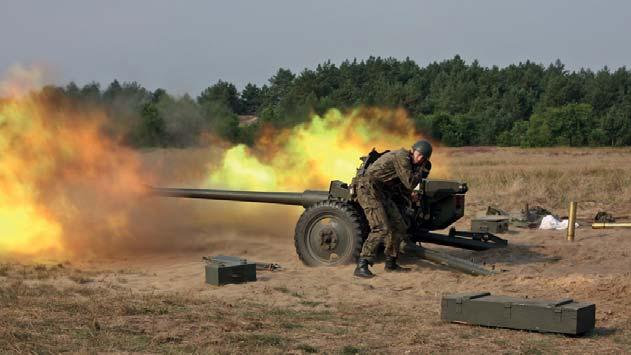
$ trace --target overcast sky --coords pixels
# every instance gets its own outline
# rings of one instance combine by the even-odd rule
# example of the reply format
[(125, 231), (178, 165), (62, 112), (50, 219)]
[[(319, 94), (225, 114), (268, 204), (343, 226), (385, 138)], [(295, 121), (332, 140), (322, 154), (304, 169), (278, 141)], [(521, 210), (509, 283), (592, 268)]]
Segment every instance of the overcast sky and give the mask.
[(0, 73), (6, 72), (12, 65), (44, 65), (54, 72), (54, 81), (64, 84), (72, 80), (80, 84), (95, 80), (105, 86), (115, 78), (121, 81), (137, 81), (150, 89), (162, 87), (179, 94), (186, 92), (196, 95), (204, 88), (220, 79), (233, 82), (241, 89), (248, 81), (261, 85), (282, 66), (296, 72), (327, 60), (338, 63), (348, 58), (364, 59), (371, 55), (404, 59), (407, 55), (422, 65), (460, 55), (468, 62), (477, 58), (483, 66), (506, 65), (530, 59), (547, 65), (559, 57), (570, 69), (585, 67), (597, 70), (606, 65), (613, 68), (631, 64), (631, 1), (563, 1), (545, 0), (441, 1), (325, 0), (179, 1), (137, 0), (115, 1), (62, 1), (0, 0)]

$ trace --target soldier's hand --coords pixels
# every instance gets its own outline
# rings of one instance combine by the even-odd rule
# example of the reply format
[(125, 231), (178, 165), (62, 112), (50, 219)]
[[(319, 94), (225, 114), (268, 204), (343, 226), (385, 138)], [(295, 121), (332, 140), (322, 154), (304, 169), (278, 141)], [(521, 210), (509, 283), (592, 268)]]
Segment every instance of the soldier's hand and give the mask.
[(413, 191), (411, 194), (411, 201), (415, 203), (419, 202), (420, 200), (420, 196), (418, 192), (417, 191)]

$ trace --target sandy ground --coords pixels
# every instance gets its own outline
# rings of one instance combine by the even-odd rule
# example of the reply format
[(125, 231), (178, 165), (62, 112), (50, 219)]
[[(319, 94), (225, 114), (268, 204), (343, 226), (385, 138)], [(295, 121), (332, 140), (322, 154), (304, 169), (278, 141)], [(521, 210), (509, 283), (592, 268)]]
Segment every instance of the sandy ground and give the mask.
[[(209, 235), (207, 248), (203, 251), (128, 259), (96, 260), (73, 264), (75, 268), (96, 274), (80, 287), (113, 292), (130, 301), (135, 298), (179, 295), (192, 303), (201, 301), (212, 303), (205, 317), (182, 323), (169, 318), (168, 314), (157, 316), (150, 314), (141, 327), (153, 339), (177, 339), (176, 344), (160, 343), (141, 349), (150, 351), (199, 350), (213, 352), (259, 351), (264, 352), (390, 353), (463, 352), (549, 353), (621, 353), (631, 351), (631, 314), (628, 301), (631, 296), (631, 235), (624, 231), (602, 231), (580, 228), (575, 243), (567, 242), (563, 231), (517, 230), (505, 236), (511, 242), (508, 249), (474, 252), (439, 248), (452, 254), (494, 267), (502, 272), (494, 276), (476, 277), (455, 272), (418, 260), (404, 260), (405, 265), (414, 269), (410, 274), (385, 274), (380, 263), (374, 267), (379, 276), (369, 281), (352, 277), (353, 266), (330, 268), (311, 268), (303, 266), (295, 255), (291, 237), (266, 237), (244, 236), (238, 244), (232, 236)], [(583, 337), (573, 337), (442, 323), (440, 319), (441, 294), (466, 291), (488, 291), (494, 294), (549, 299), (571, 298), (597, 304), (597, 329)], [(280, 263), (284, 269), (277, 272), (260, 272), (258, 282), (220, 287), (205, 285), (202, 259), (206, 255), (241, 255), (251, 260)], [(234, 338), (234, 334), (260, 334), (273, 337), (267, 342), (254, 338)], [(234, 310), (230, 321), (217, 320), (212, 317), (226, 309)], [(209, 322), (222, 329), (220, 334), (195, 327)], [(99, 315), (102, 324), (115, 321), (106, 315)], [(164, 322), (163, 328), (146, 328), (155, 322)], [(288, 313), (268, 314), (269, 310), (281, 310)], [(199, 338), (214, 339), (210, 343)], [(65, 283), (56, 281), (57, 288)]]

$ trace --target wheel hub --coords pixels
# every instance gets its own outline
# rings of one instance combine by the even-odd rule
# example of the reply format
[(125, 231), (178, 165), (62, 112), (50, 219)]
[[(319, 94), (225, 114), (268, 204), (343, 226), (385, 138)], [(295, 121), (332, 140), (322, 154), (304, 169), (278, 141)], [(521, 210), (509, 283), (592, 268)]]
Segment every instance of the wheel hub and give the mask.
[(348, 241), (343, 237), (350, 234), (347, 227), (344, 222), (337, 217), (332, 215), (324, 215), (313, 221), (309, 226), (307, 230), (307, 247), (311, 256), (323, 263), (331, 263), (336, 261), (339, 257), (345, 253), (348, 248)]
[(319, 234), (320, 240), (320, 247), (325, 250), (330, 251), (334, 251), (336, 248), (338, 243), (338, 239), (336, 231), (332, 228), (327, 226), (322, 229)]

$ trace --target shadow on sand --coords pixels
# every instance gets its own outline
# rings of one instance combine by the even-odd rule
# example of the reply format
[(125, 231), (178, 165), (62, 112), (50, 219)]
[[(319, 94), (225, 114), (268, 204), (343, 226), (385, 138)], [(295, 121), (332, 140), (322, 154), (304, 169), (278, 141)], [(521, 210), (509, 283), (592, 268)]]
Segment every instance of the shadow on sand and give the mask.
[(446, 252), (454, 256), (480, 264), (502, 264), (517, 265), (530, 264), (553, 263), (559, 262), (561, 258), (557, 256), (544, 254), (537, 250), (538, 246), (509, 243), (508, 247), (502, 248), (492, 249), (484, 251), (473, 251), (453, 249), (440, 248), (441, 251)]

